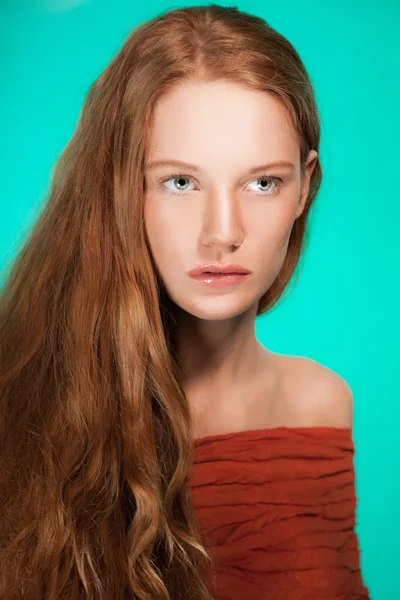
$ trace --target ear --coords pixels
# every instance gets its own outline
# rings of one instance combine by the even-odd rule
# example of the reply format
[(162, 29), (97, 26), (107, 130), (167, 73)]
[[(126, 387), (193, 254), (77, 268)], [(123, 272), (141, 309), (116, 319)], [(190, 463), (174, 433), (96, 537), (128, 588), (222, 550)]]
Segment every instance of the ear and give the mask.
[(309, 153), (305, 165), (305, 171), (302, 177), (302, 186), (301, 193), (297, 209), (295, 218), (300, 217), (303, 212), (306, 202), (308, 196), (311, 177), (313, 171), (317, 163), (318, 155), (316, 151), (313, 148)]

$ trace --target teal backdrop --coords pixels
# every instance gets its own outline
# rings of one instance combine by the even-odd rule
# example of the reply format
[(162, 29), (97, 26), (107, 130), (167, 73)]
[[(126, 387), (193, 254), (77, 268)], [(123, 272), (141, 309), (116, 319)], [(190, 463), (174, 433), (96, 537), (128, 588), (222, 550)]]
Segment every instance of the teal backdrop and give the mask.
[[(298, 273), (300, 278), (283, 300), (268, 314), (256, 319), (257, 339), (274, 351), (311, 357), (343, 375), (354, 393), (354, 437), (356, 448), (357, 533), (360, 541), (362, 574), (374, 600), (400, 600), (399, 535), (399, 417), (399, 318), (400, 126), (400, 2), (393, 0), (339, 0), (324, 2), (313, 0), (260, 1), (237, 2), (238, 8), (258, 14), (289, 39), (299, 51), (314, 85), (322, 122), (321, 157), (324, 179), (311, 215), (308, 242)], [(114, 55), (132, 29), (141, 22), (167, 10), (191, 4), (156, 1), (142, 3), (131, 0), (0, 0), (0, 58), (1, 62), (0, 159), (0, 258), (3, 282), (8, 269), (45, 196), (53, 164), (73, 132), (87, 88)]]

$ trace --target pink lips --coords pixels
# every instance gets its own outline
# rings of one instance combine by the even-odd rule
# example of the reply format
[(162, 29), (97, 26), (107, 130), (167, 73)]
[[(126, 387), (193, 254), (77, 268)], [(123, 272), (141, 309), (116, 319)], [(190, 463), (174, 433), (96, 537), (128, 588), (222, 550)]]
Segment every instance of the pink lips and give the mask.
[(206, 273), (229, 274), (236, 273), (244, 274), (248, 274), (251, 272), (240, 265), (233, 264), (225, 265), (220, 265), (216, 263), (202, 265), (186, 273), (190, 276), (196, 275), (200, 275)]
[(203, 285), (210, 287), (223, 287), (233, 285), (239, 283), (248, 278), (251, 272), (240, 265), (226, 265), (210, 264), (201, 266), (188, 272), (189, 276)]
[(248, 278), (251, 274), (241, 274), (237, 273), (225, 274), (210, 273), (210, 274), (203, 273), (202, 275), (194, 275), (190, 277), (204, 285), (210, 287), (222, 287), (234, 285), (239, 283)]

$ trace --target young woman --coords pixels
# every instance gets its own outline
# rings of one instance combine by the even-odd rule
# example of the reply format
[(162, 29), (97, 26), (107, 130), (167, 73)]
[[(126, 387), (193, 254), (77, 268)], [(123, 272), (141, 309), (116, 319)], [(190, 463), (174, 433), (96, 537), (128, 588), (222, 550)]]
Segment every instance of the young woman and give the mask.
[(224, 599), (368, 599), (361, 575), (355, 517), (351, 389), (339, 375), (310, 359), (276, 354), (256, 342), (254, 318), (270, 309), (282, 295), (301, 256), (308, 213), (320, 186), (319, 121), (311, 83), (294, 47), (262, 19), (231, 8), (212, 5), (173, 10), (139, 26), (91, 87), (74, 134), (57, 162), (48, 199), (2, 290), (0, 318), (1, 388), (0, 598), (29, 600)]

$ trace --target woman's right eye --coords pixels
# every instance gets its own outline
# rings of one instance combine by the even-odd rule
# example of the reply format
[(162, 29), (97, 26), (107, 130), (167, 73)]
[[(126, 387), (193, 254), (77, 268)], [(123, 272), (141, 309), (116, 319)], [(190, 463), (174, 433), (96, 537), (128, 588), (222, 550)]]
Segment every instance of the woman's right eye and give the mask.
[[(180, 185), (184, 187), (186, 184), (185, 185), (185, 180), (191, 180), (191, 178), (185, 175), (181, 174), (173, 174), (169, 176), (169, 177), (161, 179), (159, 183), (164, 184), (171, 181), (178, 180)], [(167, 193), (179, 195), (187, 191), (192, 191), (186, 189), (179, 191), (179, 188), (176, 188), (174, 183), (172, 183), (173, 188), (166, 187), (167, 191)]]

